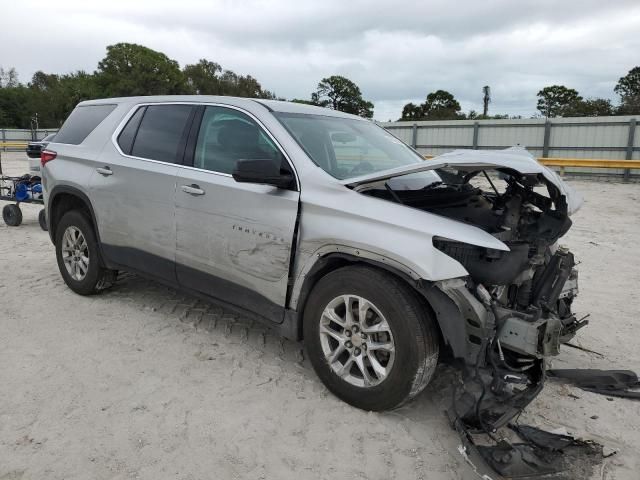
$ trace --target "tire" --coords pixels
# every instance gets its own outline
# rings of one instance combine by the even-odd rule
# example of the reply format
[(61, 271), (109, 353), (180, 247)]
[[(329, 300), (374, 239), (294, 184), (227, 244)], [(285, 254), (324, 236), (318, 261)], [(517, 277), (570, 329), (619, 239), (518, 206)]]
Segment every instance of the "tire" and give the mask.
[(39, 224), (42, 229), (42, 230), (46, 231), (48, 230), (48, 226), (47, 226), (45, 209), (41, 209), (39, 212), (38, 216), (38, 220)]
[[(416, 293), (401, 280), (386, 272), (366, 266), (349, 266), (333, 271), (319, 280), (311, 293), (303, 314), (303, 333), (307, 354), (317, 374), (328, 389), (339, 398), (357, 408), (372, 411), (381, 411), (397, 408), (418, 395), (426, 386), (434, 374), (437, 364), (439, 345), (438, 330), (431, 315)], [(343, 322), (347, 317), (347, 302), (351, 307), (353, 323), (351, 327), (341, 327), (337, 321)], [(345, 349), (337, 358), (340, 347)], [(361, 306), (365, 315), (359, 314)]]
[[(80, 295), (90, 295), (109, 287), (115, 280), (115, 272), (104, 267), (95, 233), (92, 224), (85, 214), (77, 210), (72, 210), (65, 213), (57, 225), (55, 238), (56, 254), (57, 261), (60, 272), (67, 286)], [(65, 260), (71, 261), (70, 265)], [(73, 258), (79, 258), (75, 262)], [(78, 246), (77, 250), (73, 245)], [(80, 242), (83, 237), (84, 242)]]
[(14, 204), (8, 204), (3, 207), (2, 213), (3, 219), (6, 225), (11, 226), (18, 226), (22, 223), (22, 219), (23, 219), (21, 210), (19, 206)]

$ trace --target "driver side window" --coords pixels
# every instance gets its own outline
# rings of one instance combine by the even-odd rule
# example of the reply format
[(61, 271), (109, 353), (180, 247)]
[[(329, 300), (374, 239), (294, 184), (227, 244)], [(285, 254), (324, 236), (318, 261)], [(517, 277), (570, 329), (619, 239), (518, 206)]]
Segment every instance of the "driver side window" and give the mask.
[(220, 173), (231, 174), (235, 168), (237, 161), (244, 159), (271, 159), (280, 166), (284, 159), (282, 153), (255, 121), (242, 112), (227, 107), (208, 106), (205, 110), (201, 124), (194, 157), (194, 167)]

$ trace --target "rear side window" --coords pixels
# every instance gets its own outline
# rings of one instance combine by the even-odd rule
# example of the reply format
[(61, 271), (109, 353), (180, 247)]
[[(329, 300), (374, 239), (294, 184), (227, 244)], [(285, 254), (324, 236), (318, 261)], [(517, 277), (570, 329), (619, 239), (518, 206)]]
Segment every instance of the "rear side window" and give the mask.
[(143, 115), (145, 111), (146, 107), (140, 107), (129, 120), (127, 124), (118, 137), (118, 143), (122, 151), (127, 154), (131, 154), (134, 140)]
[(94, 105), (80, 106), (76, 107), (66, 120), (57, 134), (55, 138), (56, 143), (60, 143), (77, 145), (83, 142), (90, 133), (116, 108), (116, 105), (110, 105)]
[(131, 155), (138, 157), (173, 163), (178, 163), (178, 151), (184, 147), (184, 140), (189, 124), (190, 115), (194, 107), (190, 105), (155, 105), (146, 107), (131, 149)]

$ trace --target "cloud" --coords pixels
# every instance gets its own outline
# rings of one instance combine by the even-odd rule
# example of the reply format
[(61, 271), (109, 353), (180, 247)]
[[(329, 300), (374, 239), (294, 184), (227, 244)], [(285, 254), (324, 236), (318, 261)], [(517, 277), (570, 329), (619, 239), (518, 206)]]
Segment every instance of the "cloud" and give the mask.
[[(255, 76), (263, 86), (286, 98), (307, 98), (322, 77), (340, 73), (357, 82), (366, 98), (376, 103), (375, 116), (379, 120), (396, 119), (406, 101), (421, 102), (429, 92), (441, 88), (451, 91), (466, 109), (481, 109), (481, 88), (488, 83), (492, 88), (491, 112), (530, 115), (535, 113), (535, 94), (544, 86), (559, 82), (578, 89), (583, 96), (614, 98), (613, 87), (619, 78), (638, 63), (640, 6), (636, 1), (605, 2), (588, 0), (484, 1), (402, 1), (326, 0), (322, 2), (274, 0), (181, 1), (37, 2), (24, 0), (3, 9), (3, 28), (0, 32), (0, 41), (5, 47), (0, 60), (3, 67), (15, 66), (25, 82), (37, 69), (60, 73), (81, 69), (93, 71), (108, 45), (120, 41), (137, 42), (166, 53), (184, 65), (205, 57), (237, 72)], [(35, 30), (30, 27), (34, 18), (39, 20)]]

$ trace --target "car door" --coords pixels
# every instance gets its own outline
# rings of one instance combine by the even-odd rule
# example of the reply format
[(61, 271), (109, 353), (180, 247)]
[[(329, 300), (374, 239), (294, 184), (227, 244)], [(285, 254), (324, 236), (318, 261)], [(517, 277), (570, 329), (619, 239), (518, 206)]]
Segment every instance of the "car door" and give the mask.
[(138, 106), (131, 114), (122, 130), (116, 133), (116, 142), (104, 150), (91, 183), (92, 198), (104, 253), (108, 260), (128, 268), (142, 272), (163, 280), (175, 281), (175, 189), (178, 164), (182, 159), (187, 135), (195, 109), (193, 105), (177, 104), (161, 104), (157, 105)]
[(293, 238), (298, 211), (299, 193), (297, 188), (281, 189), (267, 185), (235, 182), (231, 174), (239, 159), (269, 159), (294, 172), (275, 140), (253, 117), (236, 108), (221, 106), (207, 106), (202, 116), (190, 166), (179, 168), (176, 195), (176, 226), (177, 236), (176, 267), (178, 283), (280, 323), (283, 319)]

